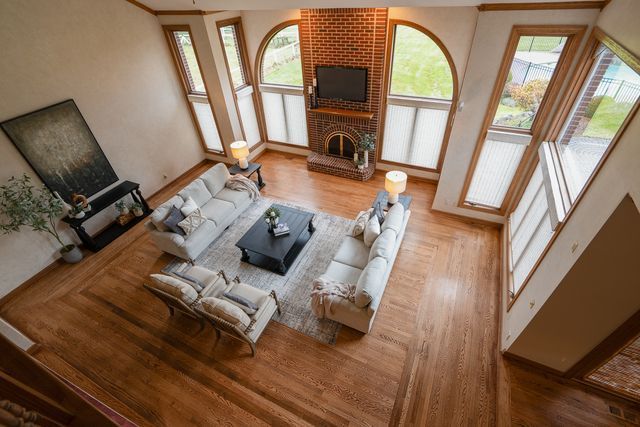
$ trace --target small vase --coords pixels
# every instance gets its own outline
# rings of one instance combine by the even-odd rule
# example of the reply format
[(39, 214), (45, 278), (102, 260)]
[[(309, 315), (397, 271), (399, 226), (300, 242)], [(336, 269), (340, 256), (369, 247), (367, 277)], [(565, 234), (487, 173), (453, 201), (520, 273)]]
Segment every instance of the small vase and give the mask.
[(126, 215), (130, 212), (129, 211), (128, 207), (124, 207), (120, 212), (121, 215)]
[(366, 168), (368, 168), (369, 165), (368, 152), (367, 150), (364, 150), (364, 163), (363, 167)]
[(140, 217), (144, 214), (143, 210), (139, 208), (134, 208), (133, 211), (134, 216), (139, 217)]
[(84, 211), (81, 211), (75, 214), (75, 218), (78, 219), (84, 218), (86, 214), (85, 213)]
[(72, 264), (80, 262), (83, 258), (82, 251), (75, 245), (71, 244), (66, 246), (60, 250), (61, 255), (65, 262)]

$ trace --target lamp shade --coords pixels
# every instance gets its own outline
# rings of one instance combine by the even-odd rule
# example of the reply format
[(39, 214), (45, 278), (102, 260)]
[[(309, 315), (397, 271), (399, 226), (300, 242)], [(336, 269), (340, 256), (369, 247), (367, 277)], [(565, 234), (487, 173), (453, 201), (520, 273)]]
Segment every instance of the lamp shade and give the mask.
[(392, 194), (398, 194), (404, 192), (406, 189), (407, 178), (407, 174), (403, 172), (399, 171), (389, 171), (385, 176), (385, 190)]
[(231, 149), (232, 155), (235, 159), (241, 159), (245, 158), (249, 156), (249, 149), (247, 143), (244, 141), (235, 141), (230, 145)]

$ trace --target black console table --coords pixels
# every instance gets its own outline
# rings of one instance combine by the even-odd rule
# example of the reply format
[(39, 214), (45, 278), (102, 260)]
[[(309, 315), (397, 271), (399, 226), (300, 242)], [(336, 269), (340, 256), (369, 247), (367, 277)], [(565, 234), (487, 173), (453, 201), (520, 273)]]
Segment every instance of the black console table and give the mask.
[[(82, 218), (74, 218), (66, 217), (62, 220), (67, 223), (76, 233), (86, 248), (94, 252), (98, 251), (104, 247), (138, 223), (152, 212), (142, 195), (139, 189), (139, 184), (129, 181), (124, 181), (104, 194), (98, 197), (90, 202), (92, 209)], [(134, 201), (140, 203), (143, 207), (143, 215), (139, 217), (135, 217), (125, 225), (121, 225), (115, 221), (97, 234), (92, 236), (87, 233), (83, 226), (85, 222), (127, 195), (129, 193)]]

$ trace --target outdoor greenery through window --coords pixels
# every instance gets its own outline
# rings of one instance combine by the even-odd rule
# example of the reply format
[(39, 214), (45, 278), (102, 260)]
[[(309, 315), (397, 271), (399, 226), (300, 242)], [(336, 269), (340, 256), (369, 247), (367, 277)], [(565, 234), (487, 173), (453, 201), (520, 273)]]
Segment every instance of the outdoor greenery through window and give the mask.
[(185, 31), (174, 31), (172, 33), (177, 45), (179, 56), (182, 63), (183, 69), (186, 74), (188, 84), (191, 93), (196, 93), (205, 94), (206, 91), (196, 57), (193, 45), (189, 32)]
[(270, 40), (265, 49), (262, 60), (262, 82), (268, 84), (292, 86), (303, 86), (301, 57), (298, 25), (294, 24), (286, 27), (277, 32)]
[(444, 54), (438, 45), (428, 36), (422, 32), (412, 27), (404, 25), (396, 25), (393, 50), (390, 95), (411, 96), (451, 100), (453, 96), (453, 83), (450, 66)]
[(220, 28), (220, 33), (222, 37), (224, 49), (232, 81), (233, 88), (237, 89), (243, 86), (247, 83), (244, 73), (239, 44), (237, 29), (236, 25), (228, 25)]
[(521, 36), (519, 40), (506, 82), (503, 89), (497, 111), (493, 121), (493, 125), (503, 126), (530, 130), (539, 107), (543, 99), (567, 39), (567, 37), (545, 36)]
[(576, 199), (636, 103), (640, 95), (640, 75), (627, 65), (609, 49), (601, 44), (597, 50), (596, 58), (589, 75), (582, 87), (582, 91), (575, 104), (572, 112), (569, 116), (557, 141), (561, 162), (571, 201)]

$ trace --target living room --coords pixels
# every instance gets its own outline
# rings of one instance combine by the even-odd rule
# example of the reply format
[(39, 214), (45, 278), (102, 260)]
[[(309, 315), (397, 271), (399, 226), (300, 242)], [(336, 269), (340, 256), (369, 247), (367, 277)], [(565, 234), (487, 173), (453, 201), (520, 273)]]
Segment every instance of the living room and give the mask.
[(634, 0), (525, 2), (419, 0), (407, 2), (330, 1), (128, 0), (11, 0), (0, 4), (0, 33), (4, 42), (0, 102), (0, 226), (0, 332), (11, 340), (2, 373), (39, 393), (39, 406), (26, 406), (35, 397), (21, 389), (12, 403), (48, 417), (47, 396), (80, 421), (122, 425), (246, 424), (494, 425), (631, 425), (640, 414), (640, 383), (632, 356), (638, 345), (640, 310), (635, 255), (640, 247), (640, 169), (638, 103), (640, 92), (640, 35), (635, 25), (640, 7)]

